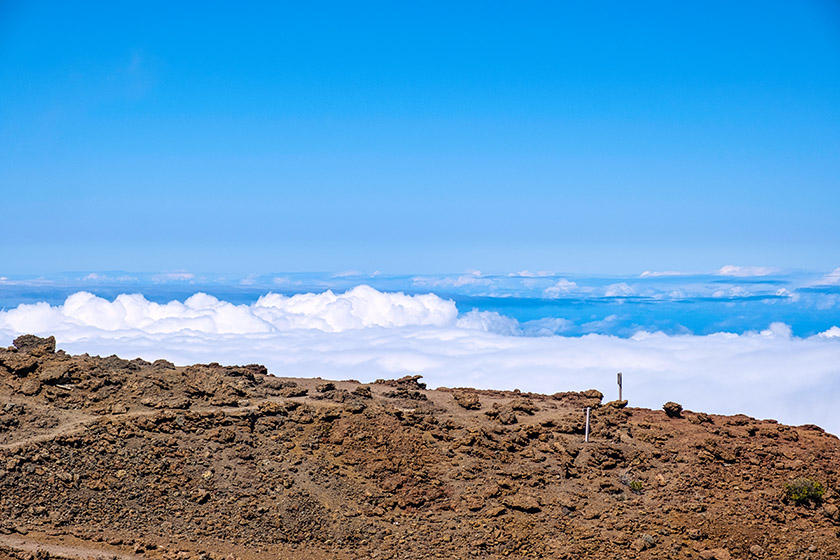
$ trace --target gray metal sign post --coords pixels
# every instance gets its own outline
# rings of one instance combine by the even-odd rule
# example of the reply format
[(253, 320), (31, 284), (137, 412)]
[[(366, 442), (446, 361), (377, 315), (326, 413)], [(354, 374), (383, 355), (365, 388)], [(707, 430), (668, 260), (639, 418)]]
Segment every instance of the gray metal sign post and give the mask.
[(617, 382), (619, 390), (619, 394), (618, 399), (619, 401), (623, 400), (622, 397), (622, 373), (618, 371), (617, 376)]

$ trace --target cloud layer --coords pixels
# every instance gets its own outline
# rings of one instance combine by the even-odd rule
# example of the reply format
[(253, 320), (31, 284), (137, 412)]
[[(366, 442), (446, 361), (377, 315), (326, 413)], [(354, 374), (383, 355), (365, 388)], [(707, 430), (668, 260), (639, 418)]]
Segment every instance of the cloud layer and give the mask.
[(226, 363), (264, 363), (275, 375), (353, 378), (365, 381), (412, 372), (422, 374), (431, 386), (470, 386), (552, 392), (596, 387), (613, 399), (616, 371), (624, 372), (625, 395), (636, 405), (658, 408), (667, 400), (679, 401), (688, 409), (768, 417), (792, 424), (815, 423), (840, 434), (840, 420), (833, 409), (840, 396), (840, 338), (837, 327), (807, 338), (793, 337), (788, 326), (777, 322), (764, 331), (739, 334), (685, 335), (639, 332), (628, 339), (607, 335), (523, 337), (518, 322), (498, 313), (474, 311), (459, 314), (454, 302), (433, 294), (409, 295), (360, 286), (343, 293), (324, 292), (286, 296), (268, 293), (249, 305), (235, 305), (199, 292), (183, 302), (153, 303), (141, 295), (121, 295), (110, 301), (82, 292), (71, 295), (62, 305), (34, 304), (0, 312), (0, 344), (9, 344), (18, 333), (55, 334), (61, 348), (73, 353), (117, 354), (126, 357), (165, 358), (180, 364), (215, 361)]
[(45, 303), (19, 306), (12, 310), (0, 313), (0, 327), (15, 331), (37, 331), (50, 330), (60, 333), (137, 331), (149, 334), (165, 334), (183, 332), (211, 334), (250, 334), (305, 329), (333, 332), (372, 327), (439, 326), (455, 323), (459, 313), (454, 302), (429, 294), (412, 296), (401, 293), (384, 293), (367, 286), (359, 286), (344, 293), (336, 294), (329, 290), (318, 294), (309, 293), (290, 296), (268, 293), (250, 305), (234, 305), (203, 293), (197, 293), (182, 302), (177, 301), (161, 304), (149, 301), (142, 294), (120, 294), (112, 302), (87, 292), (78, 292), (68, 297), (62, 306), (51, 306)]

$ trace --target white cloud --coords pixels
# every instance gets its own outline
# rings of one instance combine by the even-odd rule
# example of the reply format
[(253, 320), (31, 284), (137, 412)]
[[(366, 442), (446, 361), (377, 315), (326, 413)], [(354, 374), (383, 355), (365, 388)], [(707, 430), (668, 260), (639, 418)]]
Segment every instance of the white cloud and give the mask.
[(416, 277), (412, 279), (413, 285), (418, 287), (435, 288), (459, 288), (467, 286), (493, 286), (493, 280), (481, 277), (480, 271), (471, 271), (467, 273), (456, 277), (444, 277), (440, 278), (424, 277)]
[(250, 286), (255, 285), (258, 278), (258, 276), (254, 274), (251, 274), (240, 280), (239, 284), (243, 286)]
[(614, 314), (610, 314), (602, 319), (587, 322), (582, 325), (582, 329), (586, 332), (603, 332), (608, 331), (615, 326), (618, 316)]
[(300, 294), (289, 297), (272, 293), (262, 296), (251, 308), (254, 314), (269, 323), (275, 328), (285, 329), (294, 328), (305, 328), (333, 332), (372, 327), (398, 327), (424, 325), (443, 326), (455, 322), (458, 312), (453, 301), (443, 299), (433, 294), (424, 294), (411, 296), (400, 293), (381, 292), (370, 287), (362, 285), (342, 294), (335, 294), (329, 290), (319, 294)]
[(563, 333), (571, 330), (575, 328), (575, 323), (565, 318), (547, 317), (526, 322), (522, 326), (523, 333), (528, 336), (549, 336)]
[(456, 327), (495, 333), (510, 336), (516, 336), (522, 333), (519, 323), (514, 319), (502, 315), (496, 312), (480, 311), (474, 309), (469, 312), (459, 317), (456, 321)]
[(725, 265), (713, 274), (720, 276), (741, 277), (759, 277), (766, 276), (778, 273), (779, 269), (771, 267), (749, 266)]
[(635, 295), (635, 290), (626, 283), (622, 282), (607, 286), (605, 290), (604, 297), (625, 297)]
[(289, 297), (274, 292), (261, 296), (253, 305), (235, 305), (198, 292), (182, 303), (177, 301), (161, 304), (148, 301), (141, 294), (122, 294), (112, 302), (85, 292), (78, 292), (68, 297), (63, 305), (53, 307), (46, 304), (22, 305), (14, 309), (0, 313), (0, 328), (22, 332), (63, 332), (86, 328), (109, 332), (138, 330), (153, 334), (189, 331), (212, 334), (242, 334), (263, 333), (296, 329), (312, 329), (328, 332), (335, 332), (372, 327), (441, 326), (455, 324), (458, 313), (455, 303), (432, 294), (411, 296), (400, 293), (384, 293), (367, 286), (360, 286), (339, 295), (332, 292), (299, 294)]
[(774, 322), (769, 325), (768, 329), (761, 331), (760, 335), (770, 338), (790, 339), (792, 335), (792, 330), (790, 326), (784, 323), (778, 322)]
[(348, 270), (332, 274), (331, 277), (336, 279), (345, 278), (359, 277), (363, 276), (363, 272), (356, 270)]
[(820, 283), (826, 285), (840, 285), (840, 267), (830, 273), (824, 276)]
[(544, 271), (532, 272), (528, 270), (523, 270), (518, 272), (508, 274), (509, 277), (528, 278), (540, 278), (549, 277), (554, 274), (548, 271)]
[(42, 277), (32, 279), (16, 280), (11, 280), (7, 277), (0, 277), (0, 283), (13, 286), (50, 286), (55, 284), (55, 281)]
[(829, 329), (817, 335), (824, 338), (836, 338), (840, 339), (840, 327), (834, 326)]
[(159, 274), (152, 277), (152, 281), (160, 283), (169, 282), (184, 282), (193, 283), (195, 280), (195, 275), (187, 272), (172, 272)]
[(112, 277), (102, 273), (92, 272), (83, 277), (82, 277), (77, 280), (84, 282), (130, 282), (139, 280), (136, 277), (128, 275), (123, 275), (116, 277)]
[(138, 295), (122, 295), (111, 302), (83, 292), (72, 295), (60, 307), (41, 303), (0, 312), (0, 344), (9, 344), (18, 333), (55, 334), (60, 347), (70, 352), (170, 360), (179, 364), (216, 361), (224, 363), (263, 363), (276, 375), (372, 380), (416, 371), (432, 386), (471, 386), (546, 392), (597, 388), (614, 399), (615, 371), (624, 372), (624, 393), (633, 405), (655, 408), (672, 399), (688, 409), (719, 413), (744, 413), (794, 424), (814, 423), (840, 434), (840, 420), (834, 406), (840, 399), (840, 326), (808, 338), (793, 337), (788, 326), (777, 322), (764, 331), (743, 334), (721, 333), (704, 336), (641, 332), (628, 339), (605, 335), (522, 337), (518, 323), (499, 314), (473, 311), (459, 316), (453, 302), (431, 294), (414, 296), (379, 292), (363, 285), (340, 295), (329, 292), (288, 297), (269, 293), (252, 305), (236, 305), (199, 293), (183, 302), (153, 303)]
[(645, 271), (640, 274), (640, 278), (646, 278), (667, 277), (684, 276), (688, 274), (684, 273), (675, 271)]
[(566, 279), (560, 279), (555, 285), (547, 288), (543, 291), (543, 297), (550, 298), (558, 298), (578, 290), (578, 286), (574, 281), (570, 281)]
[(735, 285), (736, 286), (730, 286), (725, 289), (716, 290), (712, 295), (713, 297), (718, 298), (739, 298), (748, 297), (753, 295), (750, 291), (745, 289), (744, 287)]

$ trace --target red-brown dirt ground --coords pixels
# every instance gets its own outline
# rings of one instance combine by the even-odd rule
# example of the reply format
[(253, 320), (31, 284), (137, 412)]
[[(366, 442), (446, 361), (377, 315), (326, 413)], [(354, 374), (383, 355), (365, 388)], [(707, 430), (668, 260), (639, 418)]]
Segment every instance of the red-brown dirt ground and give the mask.
[[(813, 559), (840, 558), (840, 440), (815, 426), (792, 427), (746, 417), (634, 408), (623, 402), (604, 403), (598, 390), (547, 395), (466, 389), (427, 390), (416, 376), (365, 383), (274, 377), (261, 365), (223, 366), (213, 363), (179, 368), (168, 362), (68, 354), (55, 350), (55, 340), (26, 335), (0, 351), (0, 558), (241, 559), (281, 558), (298, 559), (474, 558)], [(797, 478), (820, 483), (825, 493), (797, 503), (788, 497), (784, 486)], [(584, 443), (584, 407), (591, 407), (591, 442)]]

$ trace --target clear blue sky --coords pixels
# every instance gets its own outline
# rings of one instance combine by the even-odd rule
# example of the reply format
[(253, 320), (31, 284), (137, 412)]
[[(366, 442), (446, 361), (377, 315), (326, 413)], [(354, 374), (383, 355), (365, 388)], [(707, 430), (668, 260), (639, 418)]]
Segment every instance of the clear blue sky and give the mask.
[(88, 270), (174, 270), (249, 272), (358, 269), (406, 272), (546, 270), (615, 273), (667, 269), (702, 271), (735, 264), (830, 270), (840, 266), (840, 4), (834, 1), (760, 2), (384, 2), (380, 3), (38, 2), (0, 0), (0, 274)]

